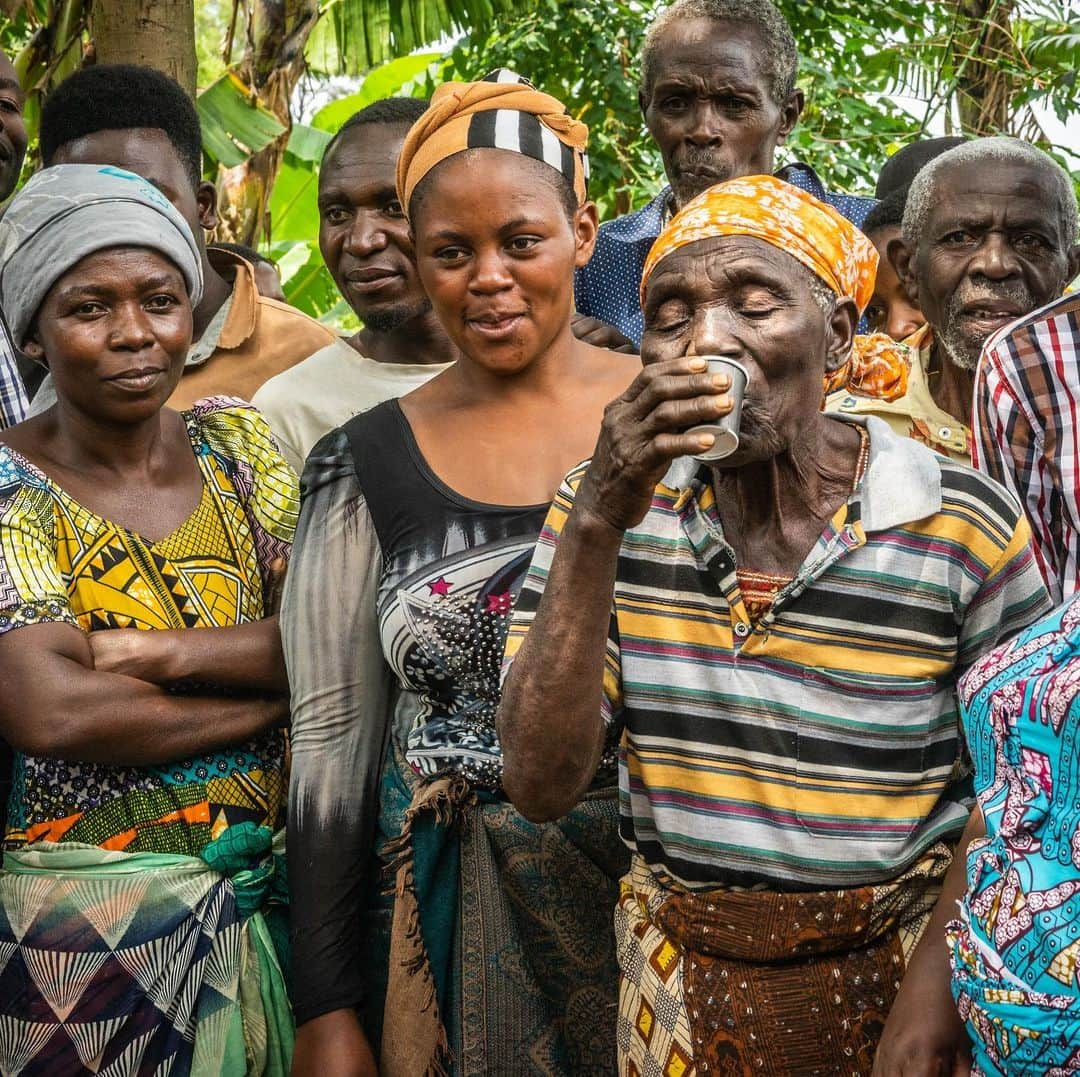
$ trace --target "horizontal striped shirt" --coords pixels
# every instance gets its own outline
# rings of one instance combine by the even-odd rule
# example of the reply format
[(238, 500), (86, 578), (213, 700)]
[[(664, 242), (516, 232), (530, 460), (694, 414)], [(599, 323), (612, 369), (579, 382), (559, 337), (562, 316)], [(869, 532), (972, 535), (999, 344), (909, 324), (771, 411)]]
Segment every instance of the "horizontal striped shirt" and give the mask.
[(1054, 602), (1070, 598), (1080, 587), (1080, 344), (1080, 295), (1072, 294), (1056, 300), (999, 332), (986, 343), (978, 370), (975, 390), (974, 465), (1008, 488), (1023, 504), (1033, 533), (1033, 547)]
[[(944, 458), (869, 417), (870, 455), (865, 474), (763, 619), (752, 625), (742, 601), (733, 551), (722, 534), (708, 468), (690, 459), (677, 460), (657, 488), (645, 520), (625, 534), (619, 555), (601, 704), (604, 720), (621, 724), (620, 792), (623, 838), (659, 873), (689, 888), (766, 885), (776, 888), (836, 888), (882, 881), (898, 875), (935, 841), (963, 829), (967, 806), (955, 680), (976, 657), (1047, 610), (1049, 602), (1030, 549), (1028, 527), (1011, 495), (972, 469)], [(552, 505), (512, 621), (506, 659), (515, 655), (538, 607), (556, 547), (585, 469), (571, 472)]]

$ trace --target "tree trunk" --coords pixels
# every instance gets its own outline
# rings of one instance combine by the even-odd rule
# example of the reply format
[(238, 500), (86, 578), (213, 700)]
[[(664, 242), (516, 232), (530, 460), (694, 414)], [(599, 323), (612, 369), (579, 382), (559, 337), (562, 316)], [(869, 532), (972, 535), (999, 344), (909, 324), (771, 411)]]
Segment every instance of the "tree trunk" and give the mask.
[(197, 61), (195, 55), (194, 0), (93, 0), (91, 15), (91, 31), (98, 63), (132, 63), (151, 67), (169, 74), (194, 98), (197, 86)]
[(218, 210), (221, 223), (218, 231), (221, 237), (248, 245), (255, 245), (267, 232), (266, 213), (272, 188), (283, 157), (291, 129), (290, 101), (293, 89), (304, 70), (304, 46), (319, 17), (318, 0), (254, 0), (248, 24), (248, 37), (244, 60), (236, 70), (258, 102), (272, 112), (287, 129), (281, 137), (239, 166), (220, 169), (218, 177)]
[(969, 135), (984, 136), (1007, 132), (1010, 126), (1012, 97), (1015, 91), (1015, 80), (1008, 67), (1008, 61), (1016, 56), (1016, 44), (1010, 31), (1010, 20), (1016, 5), (1014, 0), (958, 0), (958, 21), (954, 59), (957, 69), (957, 100), (962, 130)]

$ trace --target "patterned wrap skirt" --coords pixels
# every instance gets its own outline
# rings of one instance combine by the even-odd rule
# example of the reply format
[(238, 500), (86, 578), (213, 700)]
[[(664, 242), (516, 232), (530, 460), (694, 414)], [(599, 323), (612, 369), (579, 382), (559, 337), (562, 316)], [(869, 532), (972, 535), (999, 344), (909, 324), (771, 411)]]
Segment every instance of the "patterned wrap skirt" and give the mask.
[(637, 855), (622, 885), (614, 922), (621, 977), (617, 1035), (620, 1077), (769, 1074), (780, 1076), (830, 1074), (861, 1077), (871, 1071), (878, 1041), (911, 953), (930, 917), (952, 855), (948, 845), (937, 844), (899, 878), (885, 884), (838, 891), (785, 893), (754, 890), (687, 892), (657, 877)]
[(270, 830), (252, 827), (249, 834), (233, 833), (227, 846), (210, 845), (209, 860), (177, 854), (126, 853), (73, 843), (40, 843), (6, 854), (0, 877), (0, 1074), (13, 1075), (125, 1077), (132, 1074), (288, 1077), (294, 1034), (283, 969), (272, 928), (264, 914), (275, 886)]

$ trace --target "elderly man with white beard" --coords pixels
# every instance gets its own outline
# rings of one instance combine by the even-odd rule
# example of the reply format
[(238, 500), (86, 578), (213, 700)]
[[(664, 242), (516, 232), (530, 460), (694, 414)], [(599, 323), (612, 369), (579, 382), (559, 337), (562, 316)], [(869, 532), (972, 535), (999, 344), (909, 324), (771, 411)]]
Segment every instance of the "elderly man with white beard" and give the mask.
[(995, 332), (1059, 296), (1080, 267), (1077, 255), (1077, 200), (1068, 174), (1046, 154), (1023, 140), (995, 137), (972, 140), (937, 157), (916, 175), (909, 192), (900, 237), (889, 242), (888, 255), (909, 296), (927, 318), (928, 325), (906, 341), (914, 349), (905, 393), (890, 402), (845, 391), (829, 397), (829, 409), (849, 414), (875, 414), (887, 420), (897, 432), (911, 436), (960, 461), (971, 463), (971, 417), (975, 373), (983, 346)]

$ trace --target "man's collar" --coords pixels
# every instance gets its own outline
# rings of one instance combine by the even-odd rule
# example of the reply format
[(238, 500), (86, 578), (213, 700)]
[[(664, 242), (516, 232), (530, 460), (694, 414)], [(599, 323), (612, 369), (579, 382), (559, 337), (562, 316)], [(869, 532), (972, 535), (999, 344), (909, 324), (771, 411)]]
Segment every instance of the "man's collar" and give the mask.
[(804, 162), (798, 161), (793, 161), (777, 170), (774, 174), (777, 178), (803, 190), (819, 200), (824, 200), (827, 193), (825, 186), (813, 168)]
[(259, 295), (255, 281), (254, 268), (247, 260), (231, 252), (216, 248), (209, 248), (207, 253), (211, 266), (224, 277), (233, 281), (230, 308), (222, 326), (214, 350), (238, 348), (248, 341), (255, 331), (258, 319)]
[[(934, 515), (941, 509), (941, 472), (939, 458), (932, 450), (912, 439), (898, 436), (885, 421), (874, 416), (832, 416), (838, 420), (866, 426), (870, 440), (869, 458), (864, 478), (848, 503), (857, 500), (860, 505), (860, 518), (865, 532), (882, 531)], [(680, 507), (698, 489), (711, 482), (711, 471), (708, 465), (691, 457), (680, 457), (673, 461), (660, 484), (677, 494), (676, 506)]]

